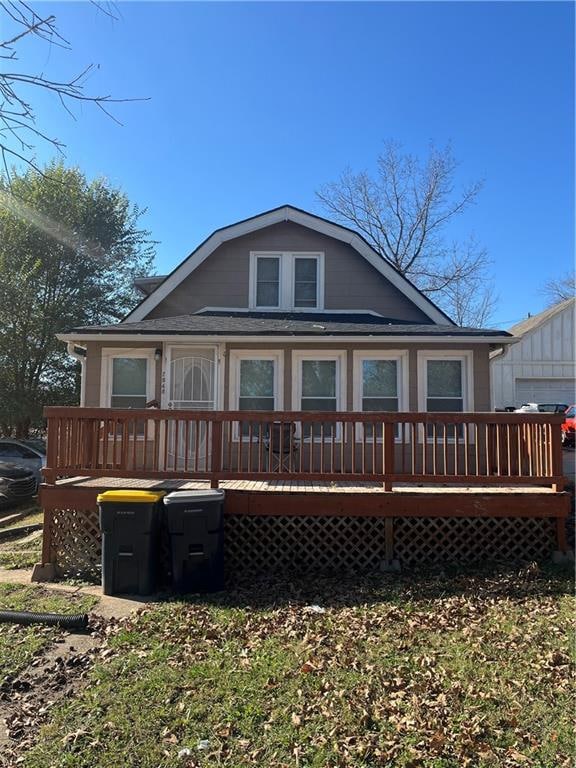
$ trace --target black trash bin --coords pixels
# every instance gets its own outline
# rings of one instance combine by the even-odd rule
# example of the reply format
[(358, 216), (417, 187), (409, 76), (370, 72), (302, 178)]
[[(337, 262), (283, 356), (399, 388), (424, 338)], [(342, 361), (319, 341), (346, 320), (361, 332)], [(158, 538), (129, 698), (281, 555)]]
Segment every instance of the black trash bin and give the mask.
[(159, 503), (166, 492), (157, 492), (130, 490), (115, 490), (104, 492), (97, 497), (100, 513), (100, 526), (102, 534), (102, 579), (103, 593), (107, 595), (122, 594), (134, 594), (147, 595), (152, 593), (156, 587), (158, 556), (158, 538), (161, 508)]
[(171, 553), (172, 585), (174, 591), (181, 593), (217, 591), (223, 589), (224, 577), (223, 532), (223, 510), (224, 492), (219, 489), (172, 492), (163, 498), (166, 525), (169, 532)]

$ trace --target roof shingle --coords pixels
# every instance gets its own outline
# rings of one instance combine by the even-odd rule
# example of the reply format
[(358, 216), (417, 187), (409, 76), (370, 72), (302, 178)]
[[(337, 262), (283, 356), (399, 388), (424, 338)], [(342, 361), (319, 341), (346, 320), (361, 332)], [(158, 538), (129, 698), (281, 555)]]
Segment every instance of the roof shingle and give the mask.
[(510, 336), (506, 331), (433, 324), (415, 324), (368, 313), (343, 314), (337, 313), (299, 313), (216, 311), (204, 311), (200, 313), (98, 326), (79, 327), (71, 330), (84, 334), (98, 333), (123, 334), (213, 335), (230, 336), (308, 336), (312, 335), (325, 336), (353, 335), (362, 336), (464, 336)]

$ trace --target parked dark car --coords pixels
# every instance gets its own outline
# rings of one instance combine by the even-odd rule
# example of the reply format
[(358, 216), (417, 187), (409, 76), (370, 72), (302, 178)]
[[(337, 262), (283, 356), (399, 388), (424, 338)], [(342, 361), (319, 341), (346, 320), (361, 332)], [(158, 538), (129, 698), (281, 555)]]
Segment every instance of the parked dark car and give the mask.
[(5, 462), (0, 462), (0, 508), (5, 508), (23, 502), (30, 500), (35, 494), (37, 490), (37, 480), (34, 472), (29, 469)]
[(46, 462), (46, 446), (43, 440), (37, 439), (24, 439), (20, 440), (13, 438), (0, 438), (0, 462), (8, 462), (32, 471), (35, 475), (37, 486), (42, 482), (42, 476), (41, 471)]

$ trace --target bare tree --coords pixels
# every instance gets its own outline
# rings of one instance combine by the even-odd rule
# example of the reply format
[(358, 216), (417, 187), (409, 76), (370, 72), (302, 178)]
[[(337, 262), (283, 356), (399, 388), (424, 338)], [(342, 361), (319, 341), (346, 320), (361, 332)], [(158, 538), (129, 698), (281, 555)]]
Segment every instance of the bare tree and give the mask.
[(548, 307), (573, 297), (576, 295), (576, 275), (574, 269), (570, 272), (567, 272), (564, 276), (548, 281), (544, 286), (541, 291), (548, 301)]
[(488, 320), (495, 303), (488, 273), (490, 262), (486, 251), (472, 237), (465, 243), (447, 242), (444, 233), (447, 224), (474, 203), (482, 187), (482, 182), (475, 182), (457, 194), (454, 189), (454, 177), (457, 166), (450, 147), (438, 149), (432, 145), (424, 164), (412, 155), (403, 153), (399, 144), (389, 141), (377, 161), (377, 173), (373, 176), (364, 171), (356, 173), (349, 169), (345, 170), (337, 181), (322, 185), (316, 196), (333, 218), (358, 230), (373, 248), (449, 313), (453, 312), (458, 323), (480, 325)]
[[(39, 127), (32, 102), (34, 93), (41, 91), (51, 92), (60, 102), (64, 110), (74, 117), (71, 107), (74, 102), (90, 102), (115, 121), (119, 122), (109, 110), (110, 105), (116, 102), (132, 101), (140, 99), (116, 99), (108, 95), (91, 94), (85, 90), (88, 77), (96, 68), (96, 64), (89, 64), (81, 71), (66, 81), (54, 80), (43, 73), (25, 72), (18, 64), (18, 47), (25, 38), (36, 38), (40, 43), (70, 49), (70, 43), (58, 31), (55, 15), (48, 13), (39, 13), (22, 0), (0, 0), (0, 16), (5, 21), (2, 25), (6, 39), (0, 41), (0, 60), (4, 60), (3, 70), (9, 69), (14, 62), (14, 71), (1, 71), (0, 76), (0, 150), (5, 172), (9, 178), (8, 160), (23, 161), (41, 173), (34, 160), (35, 143), (39, 140), (50, 144), (62, 154), (63, 145), (57, 138), (49, 136)], [(113, 5), (109, 3), (92, 2), (102, 13), (114, 18)]]

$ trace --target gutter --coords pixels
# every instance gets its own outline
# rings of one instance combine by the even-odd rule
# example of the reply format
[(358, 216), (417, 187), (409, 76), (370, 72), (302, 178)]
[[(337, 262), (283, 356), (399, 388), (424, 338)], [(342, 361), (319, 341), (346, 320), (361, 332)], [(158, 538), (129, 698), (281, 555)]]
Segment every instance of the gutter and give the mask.
[[(506, 354), (508, 350), (506, 346), (500, 346), (489, 353), (489, 358), (490, 362)], [(521, 341), (522, 336), (512, 336), (508, 342), (508, 344), (515, 344)]]
[(148, 333), (144, 332), (122, 333), (111, 332), (103, 333), (96, 332), (83, 335), (73, 334), (58, 334), (57, 338), (71, 346), (82, 346), (91, 341), (138, 341), (161, 342), (173, 339), (186, 342), (213, 343), (229, 342), (258, 343), (268, 342), (281, 343), (316, 343), (320, 340), (334, 344), (343, 343), (394, 343), (483, 344), (502, 345), (516, 343), (517, 338), (509, 336), (469, 336), (445, 335), (423, 336), (367, 334), (357, 335), (331, 335), (320, 333), (307, 335), (293, 334), (289, 335), (261, 334), (246, 335), (206, 334), (197, 335), (174, 331), (161, 333)]
[[(80, 362), (81, 366), (80, 400), (80, 407), (84, 407), (85, 403), (85, 390), (86, 378), (85, 374), (86, 354), (86, 349), (80, 346), (80, 343), (71, 339), (70, 340), (62, 338), (63, 334), (57, 334), (57, 338), (62, 341), (67, 341), (67, 351), (70, 356)], [(83, 350), (83, 352), (76, 352), (76, 346)]]

